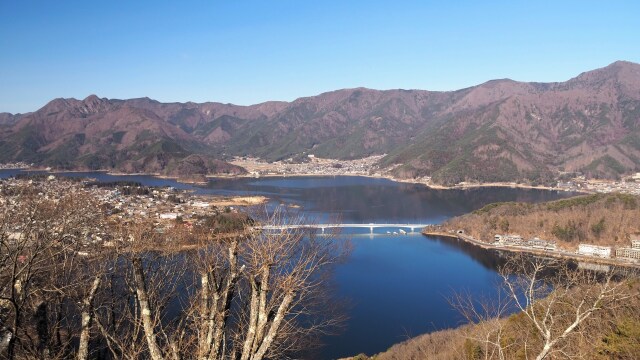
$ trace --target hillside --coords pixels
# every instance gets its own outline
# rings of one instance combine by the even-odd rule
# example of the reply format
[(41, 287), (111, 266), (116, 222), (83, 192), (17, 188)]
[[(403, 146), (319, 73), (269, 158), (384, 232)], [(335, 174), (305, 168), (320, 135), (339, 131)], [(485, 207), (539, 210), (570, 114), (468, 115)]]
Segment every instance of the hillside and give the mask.
[(24, 115), (20, 114), (16, 114), (4, 113), (0, 113), (0, 126), (9, 126), (14, 124)]
[[(215, 103), (162, 103), (149, 99), (112, 100), (90, 96), (83, 100), (55, 99), (36, 112), (18, 116), (4, 113), (0, 115), (0, 161), (26, 161), (67, 168), (115, 168), (127, 171), (161, 171), (189, 155), (198, 154), (223, 161), (233, 155), (251, 155), (270, 160), (285, 159), (306, 153), (328, 158), (350, 159), (387, 154), (378, 165), (400, 178), (431, 176), (436, 183), (449, 184), (465, 181), (525, 181), (535, 183), (548, 183), (560, 172), (584, 172), (587, 176), (615, 178), (624, 173), (640, 170), (640, 64), (619, 61), (604, 68), (584, 73), (566, 82), (552, 83), (526, 83), (503, 79), (456, 91), (438, 92), (419, 90), (374, 90), (363, 88), (337, 90), (288, 102), (269, 102), (249, 106)], [(226, 171), (235, 172), (241, 170), (226, 166)]]
[(535, 237), (555, 241), (564, 248), (575, 249), (579, 243), (586, 243), (626, 247), (630, 246), (630, 235), (640, 233), (640, 225), (637, 221), (640, 217), (640, 198), (631, 195), (617, 194), (593, 194), (538, 204), (522, 203), (494, 203), (468, 214), (450, 219), (442, 225), (447, 229), (462, 229), (473, 237), (491, 242), (495, 234), (518, 234), (527, 239)]
[(162, 118), (154, 112), (143, 107), (132, 106), (122, 101), (102, 99), (95, 96), (90, 96), (83, 100), (67, 99), (55, 99), (39, 110), (23, 117), (12, 126), (0, 132), (0, 161), (22, 161), (55, 167), (60, 169), (115, 170), (133, 173), (138, 172), (149, 172), (183, 176), (187, 175), (225, 173), (240, 174), (243, 169), (210, 156), (203, 145), (191, 135)]

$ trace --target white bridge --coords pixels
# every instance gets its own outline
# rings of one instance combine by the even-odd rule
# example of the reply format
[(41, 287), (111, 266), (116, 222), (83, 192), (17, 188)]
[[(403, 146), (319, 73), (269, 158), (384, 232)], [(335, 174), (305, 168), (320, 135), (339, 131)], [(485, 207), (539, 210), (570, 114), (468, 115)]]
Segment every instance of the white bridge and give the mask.
[(338, 224), (302, 224), (280, 225), (271, 225), (257, 226), (254, 228), (265, 230), (277, 230), (300, 229), (320, 229), (324, 234), (325, 229), (340, 228), (368, 228), (372, 235), (375, 228), (389, 228), (408, 229), (413, 232), (417, 229), (421, 229), (432, 224), (395, 224), (387, 223), (383, 224), (371, 223), (368, 224), (344, 223)]

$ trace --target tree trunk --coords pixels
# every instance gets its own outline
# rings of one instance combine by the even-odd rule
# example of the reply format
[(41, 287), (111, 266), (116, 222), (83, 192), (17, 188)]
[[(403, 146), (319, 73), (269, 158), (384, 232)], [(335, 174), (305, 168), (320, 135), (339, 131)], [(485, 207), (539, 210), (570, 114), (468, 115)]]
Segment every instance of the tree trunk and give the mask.
[(259, 299), (260, 287), (260, 283), (253, 279), (252, 278), (251, 285), (251, 294), (250, 303), (248, 328), (247, 329), (246, 336), (242, 351), (241, 360), (247, 360), (251, 358), (251, 350), (255, 339), (257, 323), (258, 314)]
[(37, 306), (36, 311), (34, 316), (36, 321), (36, 329), (38, 336), (38, 351), (42, 358), (49, 358), (49, 341), (48, 306), (47, 302), (42, 302)]
[(88, 347), (90, 336), (90, 329), (92, 325), (93, 317), (93, 300), (96, 292), (100, 284), (101, 280), (101, 276), (96, 276), (94, 280), (91, 288), (88, 294), (83, 301), (83, 309), (81, 315), (81, 329), (79, 349), (76, 358), (79, 360), (86, 360), (88, 357)]
[(546, 343), (542, 350), (538, 355), (536, 358), (536, 360), (542, 360), (546, 358), (549, 353), (550, 349), (551, 351), (552, 344)]
[(216, 316), (217, 320), (216, 329), (214, 335), (213, 352), (213, 356), (217, 359), (221, 358), (223, 347), (224, 333), (227, 326), (232, 301), (234, 296), (239, 275), (243, 270), (243, 266), (238, 270), (238, 263), (237, 250), (239, 242), (238, 238), (233, 240), (228, 250), (229, 260), (229, 274), (222, 295), (219, 300), (216, 296), (216, 308), (218, 308), (217, 302), (220, 301), (221, 305)]
[(207, 272), (200, 273), (201, 284), (200, 315), (201, 319), (198, 350), (198, 359), (208, 359), (211, 350), (212, 344), (211, 328), (214, 314), (210, 313), (209, 308), (210, 297), (209, 292), (209, 281)]
[(269, 329), (267, 333), (262, 341), (260, 346), (257, 350), (252, 356), (252, 360), (262, 360), (271, 346), (278, 332), (286, 314), (287, 314), (294, 299), (294, 294), (290, 292), (284, 295), (284, 297), (282, 301), (279, 306), (275, 316), (269, 327)]
[(8, 329), (2, 329), (2, 331), (0, 334), (0, 356), (2, 356), (6, 351), (7, 353), (9, 349), (9, 345), (13, 337), (13, 333)]
[(251, 352), (255, 354), (260, 346), (265, 335), (266, 328), (268, 319), (267, 304), (267, 298), (269, 290), (269, 283), (270, 269), (268, 266), (262, 271), (261, 278), (261, 284), (259, 300), (258, 314), (256, 330), (256, 340), (253, 345)]
[(153, 313), (149, 301), (144, 271), (141, 258), (139, 256), (135, 256), (132, 261), (133, 265), (135, 286), (142, 319), (144, 332), (151, 359), (154, 360), (163, 360), (163, 355), (158, 345), (153, 322), (151, 317)]

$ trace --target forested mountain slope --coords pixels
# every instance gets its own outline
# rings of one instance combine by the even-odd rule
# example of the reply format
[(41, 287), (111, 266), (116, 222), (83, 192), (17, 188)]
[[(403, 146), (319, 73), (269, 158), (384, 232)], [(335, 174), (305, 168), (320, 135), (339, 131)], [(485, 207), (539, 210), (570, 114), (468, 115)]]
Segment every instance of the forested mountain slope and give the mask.
[[(18, 116), (4, 113), (0, 115), (0, 161), (26, 161), (66, 168), (113, 168), (129, 171), (164, 171), (196, 153), (207, 161), (222, 160), (234, 155), (253, 155), (269, 160), (285, 159), (306, 153), (328, 158), (351, 159), (377, 154), (388, 154), (379, 165), (398, 177), (432, 176), (436, 182), (450, 184), (466, 180), (489, 181), (529, 180), (535, 182), (549, 181), (558, 171), (580, 171), (592, 176), (615, 178), (624, 172), (640, 170), (640, 65), (628, 62), (616, 62), (604, 68), (584, 73), (568, 81), (559, 83), (526, 83), (503, 79), (452, 92), (436, 92), (420, 90), (374, 90), (362, 88), (338, 90), (289, 102), (269, 102), (249, 106), (215, 103), (162, 103), (149, 99), (112, 100), (90, 96), (83, 100), (55, 99), (36, 112)], [(241, 171), (220, 161), (210, 170), (233, 172)]]

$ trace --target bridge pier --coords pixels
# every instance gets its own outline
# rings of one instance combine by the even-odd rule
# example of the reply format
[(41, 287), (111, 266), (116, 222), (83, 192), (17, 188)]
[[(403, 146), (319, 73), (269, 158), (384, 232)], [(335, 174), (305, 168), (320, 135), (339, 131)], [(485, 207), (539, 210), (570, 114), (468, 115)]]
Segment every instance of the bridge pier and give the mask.
[(375, 227), (371, 226), (370, 227), (370, 234), (373, 234), (373, 228)]
[(322, 234), (326, 233), (325, 232), (325, 227), (321, 227)]

